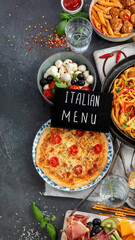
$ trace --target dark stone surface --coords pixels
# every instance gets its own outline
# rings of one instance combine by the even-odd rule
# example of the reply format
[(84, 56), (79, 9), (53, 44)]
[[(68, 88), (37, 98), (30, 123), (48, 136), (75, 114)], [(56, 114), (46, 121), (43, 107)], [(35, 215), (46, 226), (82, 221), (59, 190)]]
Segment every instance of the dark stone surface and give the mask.
[[(1, 203), (0, 208), (0, 222), (0, 240), (37, 239), (50, 239), (46, 235), (46, 230), (42, 230), (33, 216), (31, 205), (34, 200), (42, 211), (46, 211), (46, 214), (56, 214), (57, 218), (55, 225), (57, 226), (58, 234), (58, 239), (60, 239), (60, 230), (62, 227), (64, 215), (67, 210), (75, 207), (79, 200), (65, 199), (43, 196), (44, 188), (44, 182), (40, 177), (33, 166), (31, 152), (33, 140), (40, 126), (50, 118), (50, 107), (42, 98), (37, 88), (36, 81), (36, 77), (38, 69), (43, 60), (57, 51), (61, 51), (66, 50), (62, 47), (58, 48), (47, 49), (47, 46), (43, 47), (39, 46), (34, 42), (27, 44), (30, 40), (30, 34), (36, 36), (40, 31), (33, 28), (35, 26), (48, 26), (48, 32), (54, 24), (55, 25), (60, 21), (58, 13), (62, 11), (60, 1), (52, 0), (27, 0), (11, 0), (1, 1), (0, 18), (1, 25), (0, 32), (1, 39), (0, 44), (0, 51), (1, 55), (0, 62), (1, 64), (0, 79), (0, 159), (1, 163), (0, 174), (1, 183), (0, 190)], [(116, 45), (116, 44), (105, 41), (93, 33), (92, 41), (89, 50), (85, 55), (95, 65), (93, 58), (93, 52), (98, 49)], [(92, 203), (87, 202), (80, 208), (84, 211), (91, 211), (91, 207)], [(89, 5), (89, 1), (85, 1), (83, 10), (88, 11)], [(49, 35), (47, 31), (43, 31), (43, 37)], [(101, 88), (98, 80), (97, 91)], [(36, 234), (37, 230), (40, 233), (39, 238)]]

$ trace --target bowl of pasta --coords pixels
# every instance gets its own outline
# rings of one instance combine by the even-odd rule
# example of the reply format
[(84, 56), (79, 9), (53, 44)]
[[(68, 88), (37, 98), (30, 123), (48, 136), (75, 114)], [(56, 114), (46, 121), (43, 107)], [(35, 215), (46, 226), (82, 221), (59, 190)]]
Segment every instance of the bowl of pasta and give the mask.
[(117, 137), (123, 142), (130, 146), (135, 148), (135, 55), (133, 55), (121, 61), (117, 64), (117, 69), (116, 66), (111, 69), (106, 78), (103, 86), (102, 91), (109, 92), (113, 93), (113, 98), (111, 116), (111, 130), (113, 134)]
[(107, 0), (109, 1), (103, 0), (92, 0), (89, 10), (90, 21), (91, 21), (93, 28), (98, 35), (106, 40), (114, 42), (121, 42), (126, 41), (130, 39), (135, 36), (135, 1), (133, 0)]

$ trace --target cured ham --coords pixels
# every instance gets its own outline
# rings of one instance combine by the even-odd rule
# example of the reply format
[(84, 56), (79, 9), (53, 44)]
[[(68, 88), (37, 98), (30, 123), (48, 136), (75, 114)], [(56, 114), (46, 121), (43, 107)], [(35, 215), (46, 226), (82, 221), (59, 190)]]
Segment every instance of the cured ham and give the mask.
[(67, 237), (67, 240), (89, 240), (90, 238), (91, 227), (88, 224), (87, 226), (87, 221), (89, 217), (90, 216), (77, 215), (77, 214), (70, 217), (67, 217), (66, 220), (66, 226), (67, 226), (65, 230), (64, 231)]
[(102, 231), (98, 233), (98, 234), (88, 240), (112, 240), (110, 236), (111, 234), (112, 236), (112, 231), (110, 234), (106, 234), (102, 229)]

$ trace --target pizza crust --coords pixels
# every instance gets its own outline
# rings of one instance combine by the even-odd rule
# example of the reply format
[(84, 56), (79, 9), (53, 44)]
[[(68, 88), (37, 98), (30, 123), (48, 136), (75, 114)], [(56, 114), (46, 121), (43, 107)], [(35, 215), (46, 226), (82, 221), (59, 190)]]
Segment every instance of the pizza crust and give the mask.
[[(40, 156), (40, 149), (44, 139), (49, 132), (51, 131), (51, 127), (49, 125), (43, 132), (41, 136), (37, 145), (36, 151), (36, 155), (35, 158), (36, 164), (44, 173), (51, 181), (55, 183), (59, 186), (62, 187), (66, 187), (71, 189), (75, 189), (81, 187), (83, 187), (89, 184), (95, 180), (103, 171), (106, 166), (107, 162), (108, 150), (108, 141), (106, 135), (104, 133), (100, 133), (101, 136), (104, 142), (105, 146), (105, 148), (104, 159), (102, 159), (102, 163), (98, 169), (95, 173), (90, 175), (90, 178), (86, 179), (77, 179), (77, 181), (73, 181), (75, 182), (73, 184), (67, 183), (61, 179), (57, 178), (54, 174), (52, 174), (49, 172), (47, 166), (46, 168), (41, 166), (40, 166), (39, 162)], [(54, 170), (57, 171), (57, 168)]]

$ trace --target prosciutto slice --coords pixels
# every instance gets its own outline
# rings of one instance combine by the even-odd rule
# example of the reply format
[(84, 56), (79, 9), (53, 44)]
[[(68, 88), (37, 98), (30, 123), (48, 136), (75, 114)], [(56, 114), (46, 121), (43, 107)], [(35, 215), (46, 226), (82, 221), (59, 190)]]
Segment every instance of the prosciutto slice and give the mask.
[(66, 226), (67, 226), (66, 230), (64, 230), (67, 237), (67, 240), (89, 240), (90, 236), (91, 228), (88, 224), (87, 226), (87, 221), (89, 217), (90, 216), (77, 215), (77, 214), (67, 218), (66, 221)]

